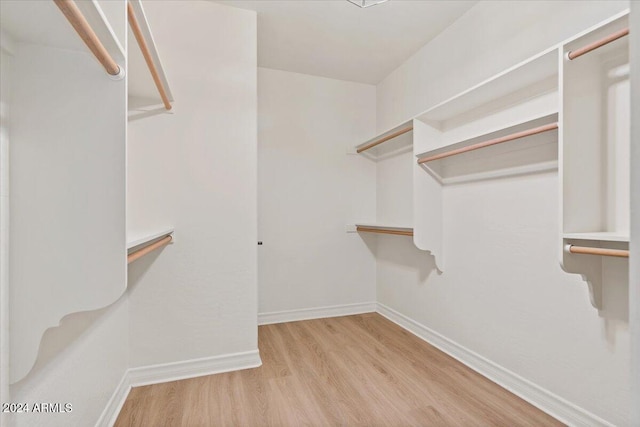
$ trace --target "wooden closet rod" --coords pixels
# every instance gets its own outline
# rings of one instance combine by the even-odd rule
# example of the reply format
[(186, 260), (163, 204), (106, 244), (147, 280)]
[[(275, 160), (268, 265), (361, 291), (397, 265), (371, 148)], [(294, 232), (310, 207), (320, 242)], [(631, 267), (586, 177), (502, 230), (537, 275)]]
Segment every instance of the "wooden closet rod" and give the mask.
[(367, 150), (372, 148), (389, 140), (406, 133), (413, 130), (413, 126), (397, 131), (389, 135), (372, 142), (362, 147), (357, 149), (357, 154)]
[(584, 46), (574, 51), (570, 51), (567, 55), (568, 59), (572, 60), (601, 47), (612, 42), (629, 34), (629, 28), (624, 28), (590, 44)]
[(157, 88), (161, 97), (163, 103), (166, 110), (171, 110), (172, 107), (169, 100), (165, 89), (151, 55), (150, 51), (142, 33), (133, 8), (130, 2), (127, 2), (127, 7), (129, 24), (135, 37)]
[(73, 0), (53, 0), (54, 2), (64, 15), (90, 50), (110, 75), (115, 76), (119, 75), (121, 70), (118, 64), (111, 56), (99, 39), (91, 27), (86, 19)]
[(418, 164), (421, 164), (432, 161), (471, 151), (506, 142), (525, 137), (537, 134), (556, 129), (558, 128), (558, 123), (553, 123), (526, 130), (494, 139), (449, 151), (418, 159)]
[(608, 249), (604, 248), (591, 247), (587, 247), (571, 245), (567, 245), (566, 248), (567, 252), (577, 254), (582, 254), (597, 255), (618, 257), (622, 257), (629, 258), (629, 251), (627, 250)]
[(357, 232), (365, 232), (385, 234), (399, 235), (408, 236), (413, 236), (413, 231), (409, 231), (389, 229), (372, 228), (368, 227), (360, 226), (356, 227)]
[(154, 243), (136, 251), (129, 254), (127, 258), (127, 263), (130, 263), (146, 255), (151, 252), (164, 246), (168, 244), (172, 241), (172, 235), (168, 235)]

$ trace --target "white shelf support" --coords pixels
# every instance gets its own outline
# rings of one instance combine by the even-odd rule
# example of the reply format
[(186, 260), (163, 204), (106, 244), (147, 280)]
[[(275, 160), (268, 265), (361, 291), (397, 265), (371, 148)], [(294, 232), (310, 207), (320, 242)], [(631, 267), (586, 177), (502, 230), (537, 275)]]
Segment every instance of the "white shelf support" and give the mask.
[(562, 121), (559, 133), (560, 224), (561, 228), (559, 251), (561, 266), (568, 273), (580, 274), (587, 283), (592, 305), (602, 311), (606, 293), (624, 277), (628, 268), (630, 184), (629, 172), (630, 124), (630, 111), (628, 71), (629, 52), (628, 31), (629, 26), (627, 13), (623, 13), (593, 27), (561, 44), (558, 57), (562, 89), (560, 116)]

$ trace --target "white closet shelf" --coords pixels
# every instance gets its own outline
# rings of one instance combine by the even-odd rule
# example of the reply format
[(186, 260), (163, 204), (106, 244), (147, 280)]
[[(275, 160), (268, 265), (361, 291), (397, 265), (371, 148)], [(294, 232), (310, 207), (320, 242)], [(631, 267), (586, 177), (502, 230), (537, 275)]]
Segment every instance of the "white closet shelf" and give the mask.
[(172, 235), (174, 231), (174, 227), (166, 227), (153, 230), (145, 230), (130, 232), (127, 233), (127, 249), (131, 249), (148, 243), (153, 241), (157, 239), (168, 235)]
[(588, 233), (564, 233), (563, 236), (564, 239), (573, 240), (582, 240), (599, 241), (620, 242), (624, 242), (628, 243), (630, 239), (628, 233), (609, 232), (590, 232)]
[(419, 115), (416, 118), (437, 128), (442, 128), (445, 121), (458, 118), (468, 112), (473, 112), (473, 116), (481, 116), (481, 112), (475, 111), (482, 107), (502, 99), (508, 104), (509, 100), (505, 97), (514, 97), (521, 98), (526, 97), (526, 92), (551, 92), (557, 89), (558, 61), (557, 48), (554, 47), (522, 62), (438, 104)]
[[(414, 243), (419, 249), (429, 251), (434, 257), (438, 269), (443, 272), (445, 268), (443, 233), (443, 189), (445, 185), (541, 172), (558, 168), (558, 133), (554, 124), (558, 123), (559, 46), (554, 46), (509, 68), (430, 108), (414, 117), (414, 136), (413, 145), (416, 158), (413, 182), (415, 230)], [(545, 126), (546, 131), (527, 134), (525, 131)], [(513, 134), (524, 133), (515, 139)]]
[(413, 227), (402, 226), (394, 225), (370, 224), (360, 223), (355, 224), (347, 226), (347, 232), (366, 232), (384, 234), (400, 235), (409, 236), (413, 236)]
[(416, 155), (419, 166), (428, 169), (441, 184), (450, 184), (474, 180), (491, 178), (543, 171), (557, 168), (558, 113), (553, 113), (536, 117), (505, 128), (450, 144)]
[(355, 152), (374, 159), (380, 159), (398, 152), (402, 152), (411, 148), (413, 143), (412, 135), (413, 127), (413, 121), (409, 120), (382, 133), (374, 137), (355, 147)]
[[(416, 155), (417, 160), (434, 158), (428, 161), (434, 161), (450, 157), (447, 153), (451, 152), (455, 155), (458, 150), (461, 151), (470, 148), (477, 144), (482, 144), (489, 141), (504, 139), (505, 142), (525, 141), (535, 135), (544, 136), (545, 142), (557, 141), (557, 130), (558, 116), (556, 112), (553, 114), (548, 114), (522, 122), (518, 124), (463, 140), (440, 147), (434, 150), (430, 150)], [(538, 133), (531, 135), (525, 134), (530, 130), (544, 128), (550, 130), (544, 130)], [(502, 145), (507, 151), (512, 151), (514, 147), (507, 145)], [(525, 135), (509, 139), (510, 136), (520, 134)], [(498, 141), (495, 146), (502, 143)], [(473, 150), (461, 152), (462, 154)], [(555, 124), (556, 128), (551, 129)]]
[[(141, 50), (129, 25), (128, 30), (129, 43), (128, 56), (128, 78), (129, 118), (133, 118), (139, 115), (144, 116), (154, 112), (167, 112), (160, 95)], [(158, 77), (165, 91), (170, 102), (174, 100), (150, 27), (140, 0), (129, 0), (138, 24), (141, 34), (145, 41), (152, 61), (156, 68)]]
[(629, 235), (630, 173), (629, 157), (630, 143), (630, 125), (629, 40), (625, 35), (629, 26), (628, 11), (624, 11), (562, 43), (560, 47), (561, 57), (560, 102), (562, 125), (559, 137), (559, 156), (561, 245), (560, 262), (566, 272), (580, 275), (588, 284), (589, 294), (592, 305), (599, 310), (603, 309), (606, 289), (617, 283), (628, 266), (612, 261), (611, 257), (628, 258)]

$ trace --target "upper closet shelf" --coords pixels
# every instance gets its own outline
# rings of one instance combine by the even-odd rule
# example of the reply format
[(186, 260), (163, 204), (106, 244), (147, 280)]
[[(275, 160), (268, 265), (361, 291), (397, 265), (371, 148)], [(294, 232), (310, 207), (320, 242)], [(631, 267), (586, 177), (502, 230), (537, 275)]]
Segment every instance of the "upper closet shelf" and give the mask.
[[(98, 3), (94, 1), (40, 1), (14, 1), (2, 3), (2, 12), (0, 16), (1, 26), (14, 41), (46, 46), (80, 52), (89, 52), (88, 46), (79, 36), (71, 21), (88, 37), (93, 49), (100, 49), (99, 44), (103, 50), (94, 56), (110, 59), (115, 62), (114, 66), (124, 69), (125, 57), (124, 50)], [(103, 67), (100, 62), (96, 62), (96, 66)], [(69, 21), (64, 15), (70, 16)]]
[(374, 159), (380, 159), (405, 150), (409, 150), (412, 146), (413, 121), (409, 120), (355, 147), (356, 153), (361, 154)]
[(129, 0), (128, 5), (129, 33), (128, 66), (129, 75), (128, 84), (129, 119), (138, 116), (146, 116), (150, 112), (166, 112), (172, 108), (170, 103), (174, 101), (168, 82), (150, 27), (140, 0)]
[[(552, 48), (522, 62), (431, 108), (414, 118), (441, 132), (440, 145), (447, 145), (458, 140), (467, 139), (509, 126), (514, 117), (518, 118), (516, 123), (548, 114), (557, 113), (558, 63), (558, 48)], [(375, 159), (381, 159), (414, 146), (414, 120), (409, 120), (357, 146), (355, 151)], [(473, 125), (468, 124), (484, 117), (491, 117), (481, 123)], [(514, 111), (511, 106), (524, 101), (524, 105)], [(510, 109), (508, 118), (498, 112)]]
[(485, 115), (496, 109), (510, 106), (522, 99), (557, 90), (558, 60), (558, 48), (551, 48), (510, 68), (429, 109), (415, 118), (441, 130), (445, 130), (448, 126), (447, 122), (453, 120), (457, 122), (465, 120), (465, 116), (476, 117)]

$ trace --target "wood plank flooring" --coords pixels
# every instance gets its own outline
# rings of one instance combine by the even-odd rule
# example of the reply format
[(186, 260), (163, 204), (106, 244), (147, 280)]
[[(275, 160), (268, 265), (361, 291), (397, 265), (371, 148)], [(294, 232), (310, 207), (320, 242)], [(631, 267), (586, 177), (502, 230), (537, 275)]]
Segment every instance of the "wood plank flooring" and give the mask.
[(259, 345), (263, 366), (259, 368), (135, 388), (130, 393), (116, 423), (116, 427), (153, 426), (469, 426), (555, 426), (561, 423), (379, 315), (367, 314), (263, 326), (259, 327)]

